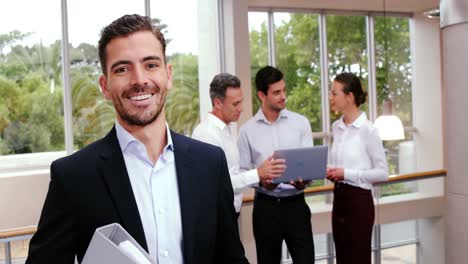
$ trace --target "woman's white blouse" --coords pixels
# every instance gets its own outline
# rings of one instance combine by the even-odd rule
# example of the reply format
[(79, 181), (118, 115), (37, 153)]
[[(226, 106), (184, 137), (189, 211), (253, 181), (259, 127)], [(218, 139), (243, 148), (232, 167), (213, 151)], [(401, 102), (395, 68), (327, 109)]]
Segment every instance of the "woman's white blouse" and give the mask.
[(378, 130), (373, 125), (367, 118), (365, 113), (363, 113), (351, 124), (345, 125), (343, 121), (343, 117), (333, 123), (332, 127), (333, 137), (333, 142), (331, 152), (331, 167), (340, 167), (344, 168), (344, 183), (365, 189), (371, 189), (373, 183), (388, 180), (388, 167), (382, 141), (379, 136)]

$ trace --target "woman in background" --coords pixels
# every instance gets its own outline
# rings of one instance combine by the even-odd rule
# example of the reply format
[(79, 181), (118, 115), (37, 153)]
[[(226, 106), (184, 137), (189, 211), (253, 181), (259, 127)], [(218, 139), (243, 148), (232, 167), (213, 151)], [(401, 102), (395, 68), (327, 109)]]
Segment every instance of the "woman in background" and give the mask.
[(360, 111), (359, 106), (365, 102), (367, 93), (363, 91), (359, 78), (351, 73), (341, 73), (335, 77), (330, 93), (330, 105), (332, 110), (342, 114), (341, 118), (332, 124), (333, 142), (331, 153), (331, 165), (327, 170), (327, 178), (334, 183), (334, 198), (332, 216), (332, 227), (336, 253), (337, 264), (357, 263), (362, 264), (371, 263), (371, 242), (374, 219), (374, 207), (371, 189), (373, 183), (388, 180), (388, 168), (382, 143), (377, 130), (367, 118), (365, 113)]

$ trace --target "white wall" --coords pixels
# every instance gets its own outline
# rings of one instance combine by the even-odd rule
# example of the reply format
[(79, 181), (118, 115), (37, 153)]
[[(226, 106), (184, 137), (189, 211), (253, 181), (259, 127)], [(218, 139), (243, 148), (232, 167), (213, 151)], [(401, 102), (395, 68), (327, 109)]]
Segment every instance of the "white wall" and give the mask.
[[(468, 112), (468, 91), (467, 87), (468, 81), (468, 74), (465, 72), (468, 67), (468, 8), (466, 8), (464, 13), (467, 17), (464, 23), (451, 25), (443, 28), (442, 32), (443, 72), (443, 86), (445, 111), (444, 116), (445, 162), (448, 172), (446, 193), (445, 228), (446, 253), (445, 257), (446, 263), (466, 263), (468, 256), (467, 246), (468, 242), (468, 174), (466, 169), (468, 153), (468, 137), (466, 134), (468, 130), (468, 124), (464, 118)], [(465, 7), (468, 2), (465, 0)]]

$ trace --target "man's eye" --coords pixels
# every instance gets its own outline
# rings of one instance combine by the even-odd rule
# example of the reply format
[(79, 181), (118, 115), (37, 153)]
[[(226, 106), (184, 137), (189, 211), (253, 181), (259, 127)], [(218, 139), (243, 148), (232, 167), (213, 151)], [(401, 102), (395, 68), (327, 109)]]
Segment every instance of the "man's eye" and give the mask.
[(150, 63), (149, 65), (148, 63), (148, 68), (155, 68), (159, 66), (155, 63)]
[(118, 68), (113, 72), (118, 73), (122, 73), (127, 71), (127, 68), (123, 67), (119, 68)]

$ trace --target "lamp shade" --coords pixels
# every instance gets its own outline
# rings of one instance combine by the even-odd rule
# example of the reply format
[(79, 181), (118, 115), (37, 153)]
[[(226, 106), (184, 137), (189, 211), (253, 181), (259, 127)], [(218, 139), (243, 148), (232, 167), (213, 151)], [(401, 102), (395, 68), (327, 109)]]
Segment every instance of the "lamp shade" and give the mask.
[(379, 132), (380, 138), (383, 140), (400, 140), (405, 138), (403, 125), (401, 121), (397, 116), (393, 115), (381, 115), (376, 119), (374, 124), (377, 128)]

